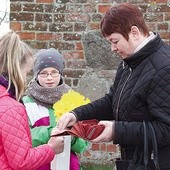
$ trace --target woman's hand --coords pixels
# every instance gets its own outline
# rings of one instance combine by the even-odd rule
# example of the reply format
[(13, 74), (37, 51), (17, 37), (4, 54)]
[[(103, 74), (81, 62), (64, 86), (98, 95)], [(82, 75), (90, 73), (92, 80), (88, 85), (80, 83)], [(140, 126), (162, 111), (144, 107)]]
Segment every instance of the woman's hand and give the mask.
[(69, 112), (67, 113), (66, 113), (62, 116), (60, 117), (57, 123), (57, 128), (60, 132), (61, 131), (67, 128), (68, 127), (73, 126), (77, 121), (76, 117), (73, 113)]
[(102, 125), (106, 126), (105, 127), (105, 128), (101, 134), (96, 138), (90, 142), (100, 143), (98, 142), (108, 142), (113, 141), (114, 135), (114, 133), (115, 121), (101, 121), (97, 124)]
[(53, 149), (56, 154), (58, 154), (62, 152), (63, 152), (64, 148), (64, 137), (51, 137), (48, 142), (47, 144)]

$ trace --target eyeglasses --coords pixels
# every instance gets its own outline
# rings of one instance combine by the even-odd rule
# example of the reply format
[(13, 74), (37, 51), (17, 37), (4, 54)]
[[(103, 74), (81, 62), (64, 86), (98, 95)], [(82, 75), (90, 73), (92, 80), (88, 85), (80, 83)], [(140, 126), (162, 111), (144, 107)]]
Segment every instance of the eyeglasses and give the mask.
[(61, 74), (58, 72), (51, 72), (53, 73), (41, 72), (43, 73), (39, 73), (38, 75), (43, 78), (47, 78), (49, 75), (53, 77), (54, 78), (59, 76)]

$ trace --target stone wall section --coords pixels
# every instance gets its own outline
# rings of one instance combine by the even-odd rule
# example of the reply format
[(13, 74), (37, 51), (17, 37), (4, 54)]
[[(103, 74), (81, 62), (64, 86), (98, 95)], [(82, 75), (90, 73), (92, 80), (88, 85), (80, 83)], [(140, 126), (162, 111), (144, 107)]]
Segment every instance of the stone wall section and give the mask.
[[(10, 9), (11, 9), (10, 16), (10, 28), (18, 32), (18, 33), (24, 41), (30, 44), (36, 50), (43, 48), (56, 48), (63, 54), (65, 61), (65, 67), (64, 74), (65, 82), (73, 88), (90, 98), (92, 101), (101, 97), (107, 92), (114, 79), (116, 73), (116, 69), (120, 61), (119, 57), (110, 51), (110, 46), (106, 40), (100, 35), (100, 21), (103, 15), (110, 6), (116, 3), (129, 2), (136, 4), (141, 9), (151, 31), (158, 31), (165, 42), (170, 44), (170, 5), (167, 0), (158, 0), (154, 1), (144, 0), (123, 0), (119, 1), (109, 0), (11, 0)], [(90, 143), (88, 150), (81, 155), (80, 156), (82, 162), (88, 162), (103, 163), (112, 162), (119, 153), (119, 148), (111, 143), (94, 144)]]

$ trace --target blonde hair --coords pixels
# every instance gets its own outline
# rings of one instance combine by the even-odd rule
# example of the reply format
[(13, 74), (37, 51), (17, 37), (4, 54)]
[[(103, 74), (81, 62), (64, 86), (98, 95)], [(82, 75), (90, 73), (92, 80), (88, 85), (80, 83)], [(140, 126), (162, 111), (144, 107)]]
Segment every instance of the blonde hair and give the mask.
[(0, 75), (4, 75), (8, 77), (8, 86), (7, 91), (9, 90), (12, 84), (14, 85), (15, 89), (15, 96), (17, 100), (20, 100), (21, 97), (24, 92), (25, 88), (25, 81), (26, 81), (22, 73), (22, 69), (26, 63), (30, 60), (30, 56), (32, 59), (32, 49), (25, 43), (20, 39), (19, 35), (17, 35), (14, 31), (10, 31), (0, 38)]

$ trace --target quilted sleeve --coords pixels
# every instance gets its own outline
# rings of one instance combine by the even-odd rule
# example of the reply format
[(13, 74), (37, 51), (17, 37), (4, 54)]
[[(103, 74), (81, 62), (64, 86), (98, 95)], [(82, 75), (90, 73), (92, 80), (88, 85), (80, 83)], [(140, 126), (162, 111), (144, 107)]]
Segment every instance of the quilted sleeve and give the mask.
[[(159, 147), (169, 145), (170, 141), (170, 66), (167, 66), (162, 69), (152, 78), (152, 82), (150, 84), (150, 90), (148, 90), (148, 96), (147, 101), (150, 112), (151, 115), (153, 120), (152, 124), (156, 132), (157, 139), (158, 145)], [(143, 124), (140, 122), (127, 122), (119, 121), (121, 122), (116, 122), (115, 127), (115, 138), (114, 143), (125, 144), (132, 144), (137, 145), (142, 144), (143, 140)], [(151, 139), (148, 140), (151, 141)]]
[(34, 148), (32, 148), (32, 146), (29, 127), (27, 118), (26, 113), (24, 107), (19, 105), (16, 105), (9, 108), (4, 113), (1, 117), (1, 122), (2, 138), (2, 142), (4, 150), (4, 152), (6, 156), (8, 164), (10, 165), (12, 169), (17, 170), (33, 170), (38, 168), (39, 167), (48, 163), (53, 159), (55, 154), (50, 146), (46, 145), (42, 145), (38, 147)]
[(155, 121), (153, 123), (154, 128), (157, 134), (158, 145), (165, 146), (170, 143), (170, 66), (168, 66), (163, 69), (161, 69), (153, 79), (149, 93), (148, 99), (148, 103), (151, 115), (153, 116)]

